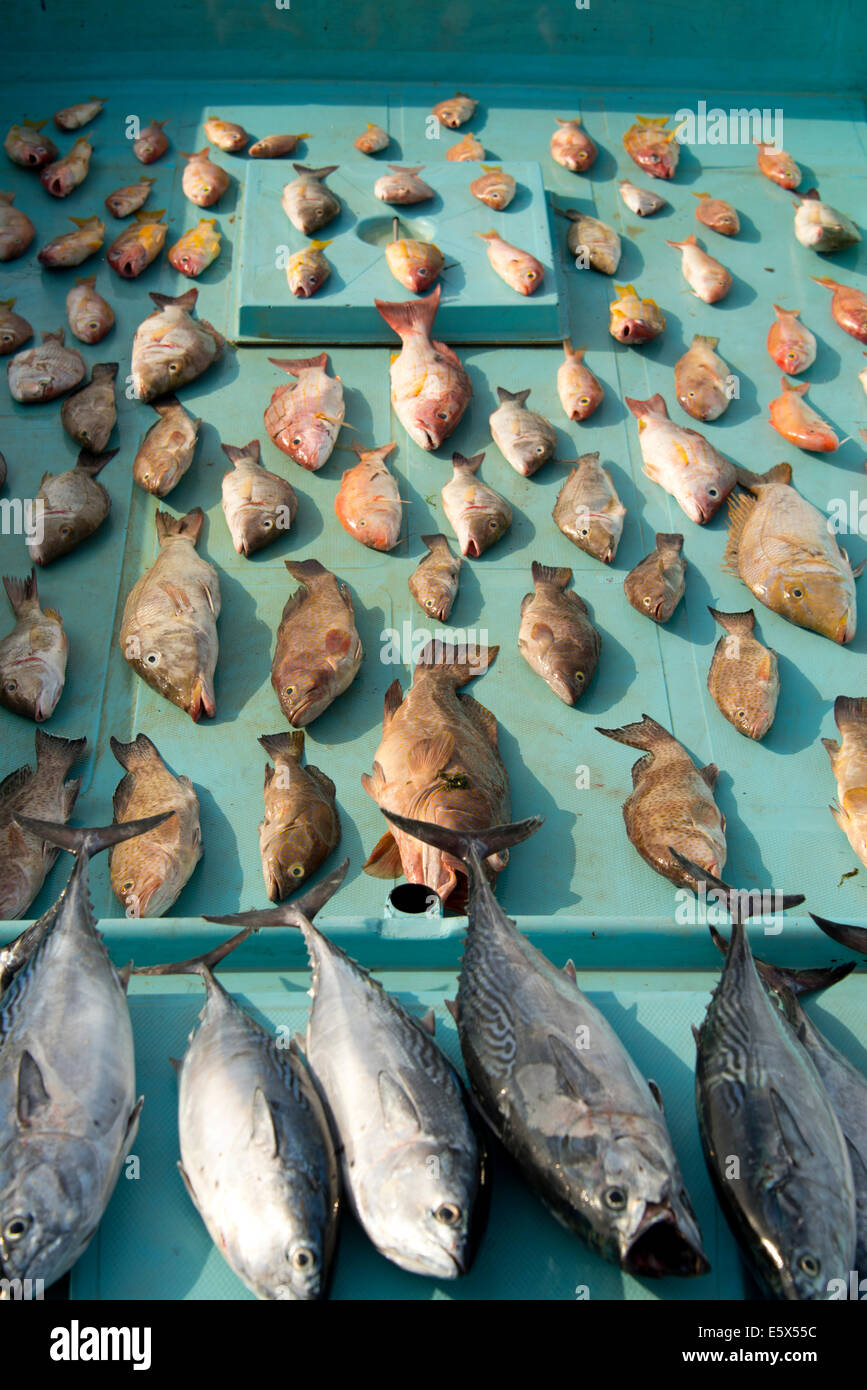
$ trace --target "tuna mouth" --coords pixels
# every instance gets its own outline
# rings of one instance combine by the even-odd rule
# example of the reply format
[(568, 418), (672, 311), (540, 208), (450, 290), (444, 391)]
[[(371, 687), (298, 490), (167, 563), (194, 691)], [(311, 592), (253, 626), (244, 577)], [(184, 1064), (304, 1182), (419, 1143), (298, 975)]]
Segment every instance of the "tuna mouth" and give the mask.
[(623, 1264), (627, 1272), (637, 1277), (656, 1278), (667, 1276), (694, 1277), (706, 1274), (710, 1268), (709, 1262), (701, 1249), (696, 1247), (681, 1231), (670, 1211), (662, 1209), (663, 1214), (654, 1218), (633, 1238), (625, 1253)]

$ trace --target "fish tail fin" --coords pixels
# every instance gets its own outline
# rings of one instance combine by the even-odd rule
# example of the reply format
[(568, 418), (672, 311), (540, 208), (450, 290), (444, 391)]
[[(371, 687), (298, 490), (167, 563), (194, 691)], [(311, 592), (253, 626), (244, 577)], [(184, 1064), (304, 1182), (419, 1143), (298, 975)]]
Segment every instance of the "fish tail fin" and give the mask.
[(258, 439), (253, 439), (247, 445), (238, 447), (225, 444), (221, 446), (228, 459), (234, 464), (251, 457), (257, 462), (260, 460), (260, 443)]
[[(150, 224), (159, 222), (165, 214), (166, 209), (156, 210), (140, 211), (135, 214), (135, 221), (141, 224)], [(168, 296), (163, 296), (164, 299), (170, 302)], [(179, 299), (173, 302), (179, 302)], [(154, 297), (152, 292), (151, 298)]]
[(304, 730), (299, 730), (280, 732), (276, 734), (259, 736), (258, 741), (275, 763), (279, 758), (300, 763), (305, 743)]
[(150, 291), (150, 296), (154, 304), (160, 309), (173, 306), (188, 310), (194, 307), (198, 297), (198, 289), (192, 288), (179, 296), (170, 296), (154, 291)]
[(167, 413), (181, 404), (177, 396), (173, 394), (168, 394), (155, 401), (151, 402), (151, 408), (163, 417)]
[(461, 646), (435, 638), (427, 642), (419, 654), (416, 666), (416, 678), (422, 670), (436, 670), (446, 674), (453, 679), (456, 686), (468, 683), (473, 677), (486, 671), (498, 654), (499, 646), (481, 646), (474, 643)]
[(454, 453), (452, 457), (453, 468), (462, 472), (476, 473), (478, 470), (485, 456), (484, 452), (469, 458), (459, 453)]
[(285, 561), (284, 564), (291, 576), (299, 582), (309, 587), (313, 581), (329, 576), (330, 571), (318, 561), (314, 559), (295, 561)]
[(840, 288), (839, 282), (837, 282), (828, 276), (817, 277), (811, 276), (810, 278), (815, 282), (827, 288), (832, 289)]
[(596, 731), (614, 740), (650, 753), (677, 741), (669, 731), (645, 713), (641, 720), (615, 729), (606, 729), (596, 726)]
[(305, 174), (318, 181), (322, 181), (328, 176), (337, 170), (340, 166), (324, 166), (316, 169), (301, 165), (293, 162), (293, 167), (298, 174)]
[(119, 368), (119, 363), (114, 362), (108, 363), (96, 363), (92, 368), (91, 377), (91, 381), (102, 379), (115, 379)]
[(519, 406), (523, 406), (531, 393), (531, 388), (527, 388), (513, 393), (502, 387), (496, 387), (498, 398), (501, 404), (516, 402)]
[[(800, 1005), (793, 1008), (787, 1007), (787, 1000), (794, 1005), (796, 997), (824, 990), (848, 976), (855, 967), (855, 961), (835, 966), (807, 968), (791, 968), (775, 965), (754, 957), (754, 962), (759, 974), (768, 987), (779, 996), (790, 1022), (795, 1023), (795, 1015), (800, 1012)], [(708, 927), (712, 940), (722, 954), (727, 955), (728, 943), (712, 923), (708, 922)]]
[(860, 729), (867, 726), (867, 698), (857, 697), (838, 696), (835, 700), (834, 707), (834, 717), (838, 728), (842, 734), (848, 729)]
[(61, 781), (76, 761), (80, 759), (87, 747), (87, 738), (70, 739), (50, 734), (38, 727), (35, 732), (35, 748), (37, 768), (55, 768)]
[[(210, 146), (206, 145), (203, 149), (199, 151), (189, 152), (179, 151), (181, 157), (188, 161), (200, 160), (205, 158), (209, 158), (210, 152)], [(162, 126), (166, 122), (155, 122), (153, 123)]]
[(771, 893), (755, 890), (735, 889), (673, 848), (668, 845), (668, 850), (672, 857), (695, 881), (713, 892), (715, 899), (730, 914), (735, 925), (742, 924), (748, 917), (766, 915), (771, 911), (778, 912), (801, 904), (806, 900), (802, 894), (787, 895), (775, 891)]
[(375, 306), (389, 327), (402, 338), (415, 331), (421, 331), (430, 338), (441, 295), (441, 285), (438, 283), (432, 292), (424, 298), (400, 302), (386, 302), (374, 299)]
[(39, 603), (37, 579), (35, 569), (31, 568), (30, 575), (24, 579), (11, 576), (3, 576), (2, 582), (11, 606), (16, 616), (20, 615), (27, 603), (34, 602)]
[(308, 249), (313, 250), (321, 250), (333, 243), (333, 239), (324, 240), (314, 239), (310, 241)]
[(788, 310), (776, 304), (772, 306), (777, 316), (784, 315), (795, 317), (799, 317), (802, 310)]
[(708, 606), (708, 611), (716, 621), (729, 633), (742, 636), (749, 636), (753, 634), (755, 626), (755, 615), (752, 609), (737, 613), (725, 613)]
[(444, 534), (440, 533), (423, 535), (419, 538), (432, 554), (441, 549), (449, 550), (448, 541)]
[(166, 963), (148, 967), (134, 967), (131, 972), (133, 975), (156, 976), (166, 976), (198, 974), (205, 977), (228, 955), (245, 941), (257, 928), (250, 924), (231, 938), (219, 944), (210, 951), (182, 961)]
[(204, 513), (201, 507), (197, 507), (179, 518), (173, 517), (169, 512), (156, 511), (156, 523), (157, 537), (160, 544), (167, 538), (177, 536), (190, 540), (194, 546), (198, 543), (204, 522)]
[(720, 338), (706, 335), (696, 334), (693, 338), (691, 346), (701, 345), (712, 350), (716, 350)]
[(315, 357), (296, 359), (278, 359), (268, 358), (270, 362), (288, 374), (298, 377), (302, 371), (313, 368), (326, 369), (328, 357), (327, 352), (323, 352)]
[(673, 556), (678, 556), (682, 553), (684, 538), (682, 533), (656, 533), (655, 537), (657, 550), (661, 553)]
[(499, 239), (499, 234), (494, 230), (489, 230), (486, 232), (476, 232), (475, 234), (482, 239), (488, 240), (495, 239)]
[(140, 733), (134, 740), (128, 743), (124, 743), (112, 736), (109, 741), (111, 750), (116, 759), (125, 770), (129, 772), (134, 770), (138, 766), (149, 763), (157, 763), (161, 765), (163, 761), (154, 743), (145, 733)]
[(86, 218), (82, 218), (70, 217), (69, 220), (76, 226), (80, 228), (91, 225), (100, 221), (98, 215), (94, 215)]
[(640, 420), (652, 414), (658, 414), (668, 419), (667, 408), (663, 397), (658, 392), (645, 400), (625, 397), (625, 404), (636, 419)]
[(175, 811), (166, 811), (154, 816), (103, 827), (71, 827), (65, 824), (45, 821), (21, 815), (12, 817), (15, 823), (37, 837), (70, 852), (78, 858), (87, 860), (106, 849), (155, 829), (173, 815)]
[(811, 912), (810, 916), (817, 926), (832, 939), (852, 950), (867, 954), (867, 928), (835, 922), (817, 915)]
[(758, 474), (740, 466), (736, 466), (737, 482), (749, 491), (755, 492), (757, 488), (776, 483), (790, 484), (792, 477), (792, 466), (784, 461), (773, 466), (763, 474)]
[(345, 880), (350, 862), (348, 857), (332, 872), (292, 901), (278, 904), (270, 908), (220, 916), (206, 916), (205, 920), (226, 925), (239, 925), (247, 929), (248, 933), (261, 927), (278, 926), (300, 927), (306, 922), (310, 922), (335, 893)]
[[(75, 286), (82, 285), (87, 285), (91, 287), (95, 287), (96, 277), (95, 273), (89, 276), (76, 278), (74, 282)], [(14, 301), (10, 301), (10, 303), (14, 303)]]
[(712, 196), (709, 192), (693, 192), (692, 195), (693, 196), (700, 200), (708, 198)]
[(541, 583), (549, 583), (562, 590), (566, 588), (572, 578), (573, 572), (571, 568), (563, 567), (549, 566), (533, 560), (531, 567), (532, 578), (536, 587)]
[(381, 807), (386, 818), (400, 830), (451, 855), (464, 862), (470, 861), (475, 854), (480, 864), (492, 855), (522, 842), (536, 832), (544, 822), (544, 817), (535, 816), (515, 823), (498, 825), (482, 830), (466, 831), (401, 816)]

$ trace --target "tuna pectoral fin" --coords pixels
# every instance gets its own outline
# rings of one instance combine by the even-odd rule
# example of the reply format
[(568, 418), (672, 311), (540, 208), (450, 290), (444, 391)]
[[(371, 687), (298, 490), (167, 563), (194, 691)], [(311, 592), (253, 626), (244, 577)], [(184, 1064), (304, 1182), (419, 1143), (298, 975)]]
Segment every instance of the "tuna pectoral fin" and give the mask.
[(516, 823), (495, 826), (481, 831), (466, 832), (400, 816), (381, 807), (387, 819), (403, 832), (450, 854), (467, 863), (473, 854), (481, 861), (502, 850), (522, 842), (538, 830), (543, 823), (543, 817), (532, 817)]
[(383, 1118), (387, 1130), (398, 1131), (413, 1130), (420, 1133), (422, 1126), (418, 1112), (409, 1094), (400, 1081), (387, 1072), (383, 1071), (379, 1073), (379, 1092)]
[(349, 863), (348, 857), (332, 872), (291, 902), (284, 903), (269, 909), (217, 916), (206, 916), (205, 920), (221, 924), (241, 925), (251, 930), (271, 926), (300, 926), (300, 918), (310, 922), (342, 884), (348, 871)]
[(867, 955), (867, 928), (851, 925), (836, 923), (832, 921), (810, 913), (813, 920), (824, 933), (840, 944), (853, 951)]
[(177, 1166), (188, 1195), (197, 1211), (201, 1210), (188, 1175), (181, 1162), (177, 1161)]
[(42, 1071), (29, 1051), (24, 1051), (21, 1056), (18, 1075), (17, 1110), (18, 1118), (21, 1124), (28, 1127), (38, 1122), (40, 1118), (51, 1105), (51, 1100), (43, 1079)]
[(771, 1105), (780, 1139), (792, 1163), (796, 1165), (814, 1157), (814, 1151), (811, 1147), (808, 1139), (802, 1131), (787, 1101), (776, 1089), (771, 1088), (769, 1093)]
[(279, 1151), (279, 1142), (274, 1119), (268, 1099), (261, 1087), (256, 1087), (253, 1098), (251, 1139), (253, 1143), (265, 1157), (271, 1159), (276, 1158)]
[[(842, 980), (856, 967), (854, 962), (838, 966), (797, 969), (774, 965), (754, 957), (754, 963), (760, 976), (769, 989), (784, 999), (785, 994), (798, 996), (820, 991)], [(714, 926), (709, 923), (709, 931), (713, 941), (723, 955), (727, 954), (728, 944)]]
[(403, 872), (402, 863), (398, 847), (392, 833), (388, 830), (377, 843), (363, 866), (363, 871), (370, 876), (385, 879), (393, 879), (401, 876)]
[(733, 923), (738, 923), (752, 916), (765, 915), (770, 911), (777, 912), (802, 904), (805, 900), (802, 894), (788, 895), (775, 892), (769, 894), (756, 890), (737, 890), (668, 845), (668, 851), (674, 860), (691, 875), (697, 884), (704, 883), (707, 889), (711, 890), (715, 900), (731, 915)]
[(14, 817), (15, 823), (35, 836), (74, 854), (88, 859), (105, 849), (155, 829), (173, 815), (175, 811), (167, 811), (154, 816), (105, 827), (79, 828), (35, 819), (21, 815)]
[(124, 1138), (124, 1158), (128, 1154), (135, 1140), (138, 1130), (140, 1117), (144, 1102), (144, 1096), (140, 1096), (137, 1102), (131, 1111), (127, 1123), (126, 1132)]

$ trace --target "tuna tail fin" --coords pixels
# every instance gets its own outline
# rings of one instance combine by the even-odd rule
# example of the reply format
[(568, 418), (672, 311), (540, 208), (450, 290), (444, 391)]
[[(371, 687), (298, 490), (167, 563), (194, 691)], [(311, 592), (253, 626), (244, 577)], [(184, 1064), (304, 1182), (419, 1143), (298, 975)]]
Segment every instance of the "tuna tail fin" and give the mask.
[(572, 577), (573, 571), (568, 567), (549, 566), (533, 560), (531, 567), (532, 577), (535, 585), (545, 582), (550, 583), (562, 590), (567, 587)]
[(14, 614), (19, 617), (22, 608), (25, 603), (32, 601), (39, 602), (38, 589), (35, 569), (31, 568), (30, 575), (24, 580), (9, 576), (3, 576), (2, 582)]
[(535, 816), (515, 823), (498, 825), (479, 831), (465, 832), (452, 828), (400, 816), (382, 807), (383, 815), (400, 830), (455, 857), (465, 863), (476, 857), (480, 864), (494, 854), (520, 843), (536, 832), (544, 822), (544, 817)]
[[(835, 966), (800, 969), (777, 966), (754, 957), (755, 966), (762, 979), (773, 992), (782, 996), (782, 992), (797, 996), (813, 993), (831, 986), (846, 977), (855, 967), (855, 962)], [(714, 926), (708, 922), (711, 938), (722, 954), (727, 955), (728, 944)]]
[(673, 735), (654, 719), (644, 713), (641, 720), (615, 729), (606, 729), (596, 726), (596, 731), (614, 740), (635, 748), (648, 752), (673, 742), (677, 742)]
[(193, 309), (198, 297), (198, 289), (193, 287), (181, 295), (174, 297), (157, 292), (151, 291), (150, 296), (154, 304), (160, 309), (167, 307), (176, 306), (185, 310)]
[(515, 402), (520, 406), (524, 405), (531, 392), (531, 388), (527, 388), (513, 393), (502, 387), (496, 387), (498, 398), (501, 404)]
[(857, 926), (838, 923), (810, 913), (811, 918), (821, 930), (835, 941), (853, 951), (867, 955), (867, 928)]
[(281, 732), (276, 734), (259, 736), (258, 741), (275, 763), (279, 757), (300, 763), (305, 743), (304, 731), (301, 729), (292, 731)]
[(205, 920), (226, 925), (240, 925), (246, 927), (248, 932), (262, 927), (275, 926), (301, 927), (303, 919), (309, 923), (345, 881), (350, 862), (348, 857), (328, 875), (291, 902), (278, 904), (270, 908), (220, 916), (206, 916)]
[(235, 464), (247, 458), (252, 458), (258, 463), (260, 459), (260, 444), (257, 438), (250, 441), (247, 445), (238, 447), (224, 444), (221, 446), (228, 459)]
[(326, 369), (328, 357), (326, 352), (324, 351), (316, 357), (297, 359), (278, 359), (268, 358), (270, 362), (288, 374), (298, 377), (303, 370), (314, 368)]
[(88, 860), (101, 851), (155, 829), (171, 816), (175, 815), (175, 811), (166, 811), (155, 816), (102, 827), (71, 827), (64, 824), (44, 821), (21, 815), (13, 816), (13, 822), (37, 837), (72, 853), (78, 858)]
[(169, 512), (157, 511), (155, 516), (158, 543), (162, 544), (164, 539), (174, 536), (179, 536), (191, 541), (194, 546), (198, 544), (204, 521), (204, 514), (201, 507), (196, 507), (180, 518), (173, 517)]
[(400, 302), (386, 302), (376, 299), (374, 301), (376, 308), (387, 324), (402, 338), (414, 331), (422, 331), (430, 338), (441, 295), (441, 285), (438, 283), (430, 294), (424, 298)]
[(98, 454), (94, 454), (87, 450), (82, 450), (79, 454), (75, 467), (81, 471), (87, 473), (94, 479), (113, 457), (119, 452), (118, 447)]
[(749, 491), (755, 492), (757, 488), (776, 483), (790, 484), (792, 477), (792, 466), (785, 461), (773, 466), (763, 474), (757, 474), (740, 466), (736, 466), (737, 482)]
[(788, 895), (775, 892), (769, 894), (758, 890), (739, 890), (732, 887), (680, 853), (669, 845), (669, 852), (674, 860), (693, 877), (696, 884), (702, 884), (713, 893), (714, 898), (731, 916), (734, 925), (740, 925), (749, 917), (768, 914), (769, 908), (775, 912), (797, 906), (806, 901), (803, 894)]
[(446, 672), (453, 677), (456, 685), (464, 685), (475, 676), (484, 673), (496, 657), (499, 650), (498, 646), (485, 647), (469, 643), (463, 648), (436, 638), (426, 643), (419, 655), (416, 667), (416, 675), (426, 669), (436, 669)]
[(198, 974), (204, 977), (211, 974), (214, 968), (232, 951), (246, 940), (257, 929), (252, 925), (247, 927), (228, 940), (221, 943), (210, 951), (195, 957), (178, 962), (171, 962), (148, 967), (133, 968), (130, 974), (156, 976)]

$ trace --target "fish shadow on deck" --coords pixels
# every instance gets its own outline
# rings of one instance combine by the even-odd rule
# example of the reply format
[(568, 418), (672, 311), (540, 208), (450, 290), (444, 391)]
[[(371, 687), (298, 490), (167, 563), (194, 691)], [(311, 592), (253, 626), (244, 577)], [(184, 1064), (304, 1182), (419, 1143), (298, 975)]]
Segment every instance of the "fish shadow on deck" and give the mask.
[[(592, 619), (602, 639), (598, 668), (587, 692), (580, 701), (577, 709), (586, 716), (599, 716), (618, 705), (635, 681), (638, 668), (630, 650), (613, 636), (609, 630), (601, 625), (594, 615), (592, 606), (588, 603)], [(580, 593), (580, 574), (576, 586)]]
[(219, 801), (204, 784), (194, 780), (194, 788), (200, 803), (203, 856), (166, 918), (197, 916), (200, 912), (221, 913), (237, 910), (243, 879), (243, 874), (239, 846), (230, 821), (223, 811)]
[(838, 381), (841, 377), (842, 365), (841, 355), (833, 345), (825, 338), (811, 330), (816, 338), (817, 344), (817, 353), (815, 362), (795, 379), (799, 382), (807, 381), (811, 388), (817, 385)]
[[(519, 741), (498, 719), (498, 737), (500, 754), (509, 774), (513, 819), (537, 814), (545, 818), (545, 826), (528, 842), (529, 848), (518, 847), (512, 851), (509, 864), (499, 879), (498, 896), (509, 915), (546, 915), (552, 902), (565, 911), (582, 899), (571, 889), (576, 860), (575, 837), (575, 814), (559, 805), (544, 781), (539, 779), (524, 760)], [(563, 746), (563, 759), (560, 767), (542, 769), (545, 778), (559, 787), (573, 784), (574, 746), (566, 736)], [(476, 696), (484, 704), (484, 690), (480, 688)]]
[[(256, 598), (239, 579), (224, 569), (220, 573), (220, 586), (223, 605), (218, 627), (221, 651), (215, 676), (217, 712), (212, 724), (216, 726), (231, 723), (240, 716), (249, 701), (260, 687), (271, 666), (272, 633), (270, 625), (257, 616)], [(231, 659), (240, 652), (244, 660)]]
[[(774, 876), (764, 863), (761, 847), (752, 832), (741, 818), (734, 792), (738, 780), (725, 770), (720, 770), (713, 792), (716, 803), (726, 820), (726, 830), (727, 860), (725, 868), (725, 879), (737, 886), (757, 886), (763, 889), (775, 886)], [(697, 765), (701, 765), (700, 760), (693, 758)]]

